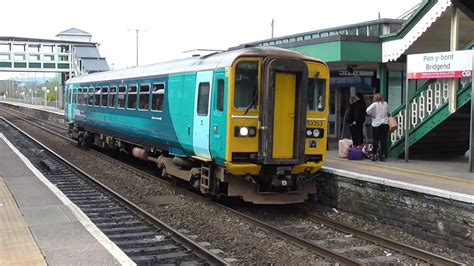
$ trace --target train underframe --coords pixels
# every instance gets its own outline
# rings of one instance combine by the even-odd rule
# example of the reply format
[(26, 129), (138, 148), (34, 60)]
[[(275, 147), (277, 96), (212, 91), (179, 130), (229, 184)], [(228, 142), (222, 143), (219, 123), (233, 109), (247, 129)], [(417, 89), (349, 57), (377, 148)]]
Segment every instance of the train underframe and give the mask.
[(102, 148), (125, 152), (137, 158), (156, 164), (161, 173), (161, 177), (167, 177), (179, 182), (185, 181), (195, 189), (205, 195), (219, 198), (223, 196), (242, 198), (242, 200), (256, 204), (286, 204), (303, 202), (316, 193), (316, 175), (309, 172), (292, 175), (292, 165), (262, 165), (258, 174), (250, 174), (234, 175), (225, 167), (217, 165), (212, 161), (204, 161), (200, 158), (174, 156), (165, 151), (145, 147), (109, 136), (80, 128), (70, 124), (68, 132), (72, 139), (76, 140), (82, 147), (88, 147), (92, 145)]

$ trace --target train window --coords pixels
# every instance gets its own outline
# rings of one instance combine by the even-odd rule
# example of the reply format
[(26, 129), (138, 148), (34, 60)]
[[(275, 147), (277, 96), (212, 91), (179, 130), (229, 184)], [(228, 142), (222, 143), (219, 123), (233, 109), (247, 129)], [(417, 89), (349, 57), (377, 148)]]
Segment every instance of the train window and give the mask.
[(75, 89), (70, 89), (69, 91), (69, 95), (68, 99), (70, 99), (70, 103), (75, 104), (77, 103), (77, 93), (78, 89), (77, 88)]
[(83, 105), (87, 105), (88, 97), (88, 88), (83, 88), (83, 92), (82, 97), (83, 98), (82, 103)]
[(125, 102), (126, 90), (126, 86), (119, 86), (119, 90), (117, 98), (117, 107), (120, 108), (125, 108)]
[(93, 106), (94, 102), (94, 88), (90, 87), (92, 88), (89, 88), (88, 97), (87, 105), (89, 106)]
[(326, 87), (326, 79), (322, 79), (316, 78), (316, 83), (314, 78), (309, 78), (308, 81), (307, 110), (310, 111), (322, 111), (325, 109)]
[(128, 87), (127, 102), (127, 109), (136, 109), (137, 95), (137, 87), (136, 85), (132, 85)]
[(257, 108), (258, 102), (258, 61), (242, 61), (244, 62), (239, 62), (236, 68), (235, 81), (234, 104), (235, 108), (255, 109)]
[(102, 87), (101, 103), (101, 107), (107, 107), (109, 94), (109, 88), (107, 87)]
[(224, 108), (224, 80), (222, 79), (218, 79), (217, 93), (216, 106), (216, 110), (220, 112), (223, 112)]
[(148, 110), (149, 106), (150, 90), (150, 85), (146, 84), (147, 85), (141, 85), (140, 88), (139, 105), (139, 109), (142, 110)]
[(96, 87), (95, 89), (94, 98), (94, 106), (100, 106), (100, 99), (101, 93), (101, 89), (100, 87)]
[(109, 93), (108, 102), (108, 106), (113, 108), (115, 106), (115, 102), (117, 90), (117, 87), (116, 86), (112, 86), (111, 88), (110, 86)]
[(160, 83), (162, 84), (153, 84), (152, 99), (152, 110), (155, 111), (163, 111), (164, 103), (164, 98), (165, 88), (164, 84)]
[(77, 104), (82, 104), (82, 88), (78, 88), (77, 93)]
[(208, 114), (209, 96), (209, 92), (210, 86), (209, 82), (200, 82), (198, 88), (198, 93), (197, 110), (197, 114), (200, 116), (207, 116)]

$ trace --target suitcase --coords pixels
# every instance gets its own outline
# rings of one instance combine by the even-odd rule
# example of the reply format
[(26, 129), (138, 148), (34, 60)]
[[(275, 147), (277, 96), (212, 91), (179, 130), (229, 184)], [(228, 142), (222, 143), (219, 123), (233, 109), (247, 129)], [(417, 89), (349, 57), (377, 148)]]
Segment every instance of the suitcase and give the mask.
[(348, 160), (363, 160), (364, 158), (364, 154), (362, 150), (362, 148), (352, 147), (348, 150), (348, 156), (347, 154)]
[(348, 154), (348, 152), (351, 147), (353, 143), (352, 140), (346, 138), (344, 139), (339, 140), (338, 146), (339, 148), (339, 157), (344, 158), (346, 158)]

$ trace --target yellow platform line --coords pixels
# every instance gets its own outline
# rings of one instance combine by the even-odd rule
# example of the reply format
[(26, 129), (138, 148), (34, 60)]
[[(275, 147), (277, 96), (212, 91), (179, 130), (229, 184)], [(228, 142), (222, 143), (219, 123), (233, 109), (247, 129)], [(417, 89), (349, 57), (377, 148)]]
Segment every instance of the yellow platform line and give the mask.
[(2, 177), (0, 175), (0, 265), (46, 265), (44, 258), (34, 239), (17, 206), (13, 197), (9, 191)]
[[(367, 166), (380, 168), (384, 168), (392, 170), (400, 171), (424, 176), (430, 176), (439, 178), (448, 179), (455, 181), (462, 182), (460, 183), (474, 184), (474, 181), (462, 179), (462, 178), (443, 175), (436, 174), (427, 172), (423, 172), (415, 170), (386, 165), (378, 164), (375, 166), (374, 164), (368, 163), (361, 161), (357, 161), (358, 164), (363, 164)], [(339, 158), (329, 158), (328, 156), (327, 161), (337, 162), (338, 161), (343, 162), (347, 162), (347, 159)]]

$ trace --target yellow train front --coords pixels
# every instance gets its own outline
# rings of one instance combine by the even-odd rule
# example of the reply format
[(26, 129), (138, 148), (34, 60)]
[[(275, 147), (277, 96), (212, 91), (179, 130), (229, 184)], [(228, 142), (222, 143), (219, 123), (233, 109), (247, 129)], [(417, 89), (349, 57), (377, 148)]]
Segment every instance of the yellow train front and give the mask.
[(232, 64), (228, 71), (229, 83), (229, 106), (227, 117), (227, 130), (225, 170), (220, 177), (227, 185), (227, 195), (240, 197), (244, 200), (258, 204), (282, 204), (302, 202), (310, 195), (316, 193), (316, 174), (322, 166), (326, 158), (329, 81), (329, 71), (326, 63), (295, 53), (274, 51), (270, 55), (241, 57)]

